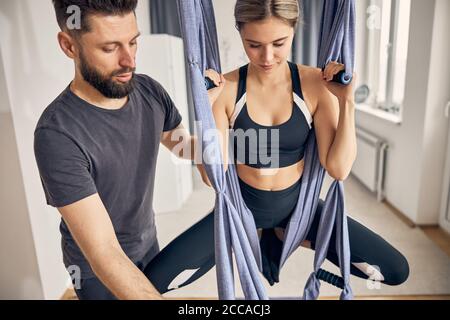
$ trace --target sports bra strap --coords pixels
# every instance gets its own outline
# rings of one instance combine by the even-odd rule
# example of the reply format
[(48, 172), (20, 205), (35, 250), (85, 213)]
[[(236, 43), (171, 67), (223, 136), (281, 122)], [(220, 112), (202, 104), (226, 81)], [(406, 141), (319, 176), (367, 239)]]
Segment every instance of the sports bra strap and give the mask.
[(289, 62), (288, 62), (291, 72), (292, 81), (293, 91), (303, 100), (304, 98), (302, 92), (300, 79), (299, 74), (298, 67), (295, 63)]
[(248, 64), (244, 66), (242, 66), (239, 70), (239, 77), (238, 92), (235, 104), (237, 104), (242, 97), (246, 92), (246, 84), (248, 69)]
[[(288, 61), (288, 64), (291, 71), (291, 75), (293, 87), (293, 92), (297, 94), (300, 98), (304, 99), (302, 92), (301, 86), (301, 82), (300, 80), (298, 66), (294, 63)], [(242, 66), (239, 70), (239, 78), (238, 91), (235, 103), (240, 102), (239, 101), (246, 92), (246, 82), (247, 78), (248, 68), (248, 64), (244, 66)]]

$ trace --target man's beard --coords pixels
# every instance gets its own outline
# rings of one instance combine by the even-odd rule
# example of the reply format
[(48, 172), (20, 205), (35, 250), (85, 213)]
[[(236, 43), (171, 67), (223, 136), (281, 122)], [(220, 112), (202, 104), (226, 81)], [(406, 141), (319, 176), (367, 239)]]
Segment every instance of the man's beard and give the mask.
[[(128, 68), (117, 71), (106, 77), (96, 70), (95, 67), (90, 66), (87, 60), (82, 52), (80, 54), (80, 71), (85, 81), (86, 81), (95, 88), (103, 95), (108, 98), (115, 99), (119, 99), (123, 98), (127, 96), (134, 90), (135, 84), (134, 74), (135, 68), (132, 69)], [(113, 76), (119, 75), (132, 72), (132, 78), (126, 83), (118, 83), (113, 80)]]

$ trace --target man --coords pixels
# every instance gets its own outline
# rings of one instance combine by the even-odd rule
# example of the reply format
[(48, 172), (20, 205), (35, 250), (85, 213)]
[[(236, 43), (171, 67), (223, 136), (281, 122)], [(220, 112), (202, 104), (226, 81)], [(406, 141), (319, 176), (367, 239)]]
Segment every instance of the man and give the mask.
[[(61, 29), (58, 35), (58, 42), (64, 53), (75, 62), (75, 75), (73, 81), (44, 111), (35, 130), (35, 154), (48, 205), (57, 207), (62, 216), (60, 228), (64, 263), (67, 269), (79, 268), (81, 275), (80, 287), (75, 289), (79, 299), (162, 299), (161, 295), (142, 272), (148, 262), (159, 252), (152, 205), (156, 160), (160, 142), (172, 151), (179, 142), (183, 144), (182, 152), (178, 156), (188, 159), (194, 159), (196, 139), (188, 134), (181, 124), (181, 116), (167, 93), (158, 82), (145, 75), (135, 74), (135, 58), (139, 34), (135, 13), (137, 0), (86, 1), (80, 0), (53, 0), (58, 23)], [(209, 75), (219, 87), (209, 91), (210, 103), (214, 102), (224, 85), (223, 77), (209, 70)], [(68, 21), (78, 12), (80, 16), (79, 26)], [(175, 140), (175, 132), (183, 138)]]

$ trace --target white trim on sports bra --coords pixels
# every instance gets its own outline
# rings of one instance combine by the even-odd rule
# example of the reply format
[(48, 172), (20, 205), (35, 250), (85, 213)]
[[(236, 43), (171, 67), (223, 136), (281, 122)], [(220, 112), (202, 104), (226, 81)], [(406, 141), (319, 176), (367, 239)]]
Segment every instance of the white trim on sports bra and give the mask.
[(304, 115), (306, 119), (310, 129), (312, 128), (312, 124), (313, 120), (312, 116), (309, 110), (306, 105), (305, 101), (302, 99), (294, 92), (293, 95), (295, 104), (298, 106)]
[[(312, 128), (312, 124), (313, 120), (312, 116), (303, 99), (301, 99), (294, 91), (293, 93), (293, 99), (296, 106), (300, 108), (300, 109), (304, 115), (310, 129)], [(234, 128), (235, 121), (242, 110), (246, 102), (246, 93), (244, 93), (240, 100), (236, 103), (234, 111), (232, 116), (230, 120), (230, 128)]]
[(230, 120), (230, 128), (233, 128), (234, 126), (235, 121), (237, 117), (243, 108), (246, 102), (246, 92), (245, 92), (239, 101), (236, 103), (234, 111), (232, 116)]

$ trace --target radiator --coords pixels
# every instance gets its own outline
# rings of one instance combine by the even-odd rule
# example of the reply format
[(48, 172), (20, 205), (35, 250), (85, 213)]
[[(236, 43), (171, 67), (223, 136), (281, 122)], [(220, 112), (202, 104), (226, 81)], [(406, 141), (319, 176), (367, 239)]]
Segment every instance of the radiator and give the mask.
[(385, 141), (369, 132), (359, 127), (356, 127), (357, 149), (357, 157), (352, 168), (352, 175), (354, 176), (372, 192), (376, 193), (378, 202), (384, 200), (384, 178), (386, 154), (388, 146)]

